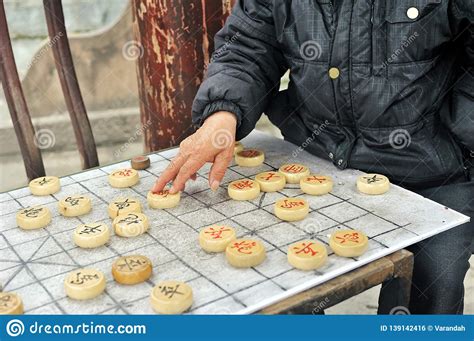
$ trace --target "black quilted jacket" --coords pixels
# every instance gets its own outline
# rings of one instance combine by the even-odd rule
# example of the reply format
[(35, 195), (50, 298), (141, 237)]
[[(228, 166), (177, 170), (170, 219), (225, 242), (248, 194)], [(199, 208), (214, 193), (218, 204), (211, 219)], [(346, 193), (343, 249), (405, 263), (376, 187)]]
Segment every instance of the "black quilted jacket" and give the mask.
[[(225, 110), (236, 114), (239, 122), (237, 140), (250, 133), (263, 112), (280, 128), (285, 138), (296, 144), (295, 153), (304, 148), (316, 155), (330, 159), (341, 169), (348, 167), (386, 174), (395, 182), (408, 185), (438, 183), (463, 175), (466, 159), (474, 154), (474, 0), (239, 0), (224, 27), (216, 36), (216, 49), (208, 69), (207, 78), (200, 87), (193, 106), (193, 118), (197, 124), (216, 111)], [(289, 68), (290, 80), (288, 91), (278, 91), (280, 78)]]

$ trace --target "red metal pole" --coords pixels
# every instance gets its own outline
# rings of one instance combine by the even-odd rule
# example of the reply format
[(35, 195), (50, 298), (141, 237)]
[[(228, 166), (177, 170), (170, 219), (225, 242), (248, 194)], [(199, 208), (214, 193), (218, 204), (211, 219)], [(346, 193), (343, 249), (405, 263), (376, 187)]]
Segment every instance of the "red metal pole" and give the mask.
[(213, 48), (212, 37), (222, 25), (230, 10), (230, 0), (133, 0), (134, 32), (137, 46), (140, 56), (137, 60), (137, 68), (140, 102), (141, 120), (144, 127), (146, 151), (153, 151), (176, 145), (195, 130), (191, 122), (191, 106), (196, 92), (202, 81), (206, 64), (210, 57)]

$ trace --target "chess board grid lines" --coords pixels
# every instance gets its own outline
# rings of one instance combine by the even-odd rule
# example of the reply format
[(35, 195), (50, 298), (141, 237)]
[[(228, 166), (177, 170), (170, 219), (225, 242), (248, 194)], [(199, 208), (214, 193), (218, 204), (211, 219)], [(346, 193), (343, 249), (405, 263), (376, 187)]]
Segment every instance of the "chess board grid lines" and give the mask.
[[(236, 297), (236, 294), (247, 289), (264, 282), (268, 280), (275, 284), (280, 288), (285, 291), (284, 287), (283, 287), (273, 280), (273, 278), (266, 275), (254, 268), (251, 268), (255, 271), (260, 275), (266, 279), (262, 281), (257, 283), (256, 283), (232, 293), (229, 293), (223, 288), (202, 274), (201, 275), (215, 285), (221, 289), (229, 296), (230, 296), (245, 307), (248, 306), (245, 304)], [(321, 214), (318, 210), (324, 208), (336, 205), (345, 202), (351, 203), (347, 199), (343, 199), (335, 195), (334, 196), (341, 200), (341, 201), (321, 207), (317, 210), (311, 209), (311, 212), (317, 211)], [(222, 213), (215, 209), (214, 209), (213, 205), (208, 205), (199, 198), (193, 195), (198, 194), (203, 191), (198, 191), (188, 195), (201, 202), (209, 208), (219, 213)], [(257, 210), (261, 209), (261, 206), (265, 193), (263, 193), (259, 201), (259, 205), (255, 205), (252, 201), (247, 201), (257, 207), (253, 210), (244, 213), (250, 213)], [(258, 237), (264, 240), (271, 245), (276, 249), (286, 255), (286, 250), (282, 250), (282, 248), (278, 247), (266, 239), (260, 236)], [(219, 298), (215, 300), (198, 307), (193, 307), (192, 311), (212, 303), (223, 298)], [(191, 226), (177, 216), (173, 215), (176, 218), (194, 230), (198, 229)], [(292, 223), (294, 227), (308, 235), (308, 233), (300, 228), (296, 225)], [(340, 225), (344, 226), (349, 227), (340, 222), (336, 222), (335, 226)], [(362, 216), (373, 213), (369, 211), (364, 209), (365, 213)], [(285, 273), (290, 271), (294, 269), (290, 269), (278, 274), (280, 276)], [(359, 215), (358, 217), (352, 218), (346, 221), (347, 222), (360, 218)], [(243, 176), (243, 178), (250, 178), (246, 176), (233, 169), (237, 173)], [(263, 228), (259, 229), (259, 231), (263, 230), (272, 226), (272, 224)], [(243, 227), (250, 232), (255, 232), (244, 226)], [(277, 192), (284, 197), (287, 196), (279, 191)], [(267, 165), (273, 169), (277, 169), (271, 165), (267, 164)], [(227, 218), (234, 221), (232, 216)], [(229, 199), (221, 201), (226, 203)], [(188, 265), (185, 261), (181, 259), (182, 262)], [(351, 259), (357, 262), (357, 259), (353, 258)], [(273, 212), (268, 212), (271, 214), (275, 216)], [(226, 186), (220, 186), (225, 189)], [(334, 220), (328, 216), (325, 217)], [(198, 176), (206, 177), (199, 174)], [(168, 251), (173, 252), (169, 248)], [(326, 244), (322, 239), (321, 241)], [(158, 244), (160, 242), (157, 240)], [(330, 195), (333, 195), (331, 192)], [(152, 238), (156, 239), (155, 237)], [(197, 271), (196, 269), (193, 270)]]
[[(44, 289), (51, 299), (51, 301), (54, 301), (54, 297), (53, 296), (47, 289), (47, 288), (36, 276), (26, 265), (26, 262), (24, 266), (23, 266), (28, 273), (35, 281), (37, 283)], [(20, 255), (17, 253), (7, 239), (7, 242), (9, 245), (11, 249), (16, 255), (19, 258), (17, 259), (21, 259)], [(55, 305), (64, 315), (65, 311), (64, 310), (59, 304), (55, 303)], [(16, 274), (17, 274), (22, 270), (19, 270)]]
[[(68, 255), (72, 260), (77, 268), (78, 269), (83, 267), (78, 263), (74, 257), (72, 257), (68, 250), (65, 250), (61, 243), (58, 243), (51, 234), (47, 230), (48, 235), (56, 241), (56, 242), (66, 255)], [(55, 300), (53, 295), (49, 292), (48, 288), (41, 282), (40, 284), (44, 287), (47, 293), (54, 299), (54, 303), (59, 307), (60, 307), (61, 311), (65, 313), (65, 311), (59, 303), (59, 302)], [(103, 292), (113, 301), (118, 305), (120, 304), (112, 297), (112, 296), (108, 294), (106, 290)], [(124, 307), (121, 307), (122, 309), (126, 311)]]
[[(114, 279), (110, 279), (106, 282), (107, 284), (104, 293), (114, 302), (115, 306), (113, 307), (108, 307), (103, 310), (98, 312), (98, 314), (104, 313), (105, 311), (122, 309), (126, 315), (131, 313), (125, 309), (126, 305), (130, 304), (143, 299), (149, 297), (149, 294), (139, 297), (139, 298), (127, 301), (125, 303), (116, 300), (114, 296), (107, 291), (107, 287), (112, 284), (116, 283)], [(67, 297), (64, 292), (64, 295), (54, 299), (54, 300), (45, 304), (45, 305), (54, 303), (55, 304), (59, 304), (60, 301)], [(50, 277), (44, 278), (40, 281), (44, 281), (60, 275), (65, 275), (71, 271), (66, 271), (61, 273), (58, 273)], [(176, 258), (162, 263), (158, 264), (153, 267), (162, 266), (172, 262), (176, 262)], [(14, 290), (20, 289), (27, 286), (34, 284), (30, 283), (16, 288)], [(146, 280), (147, 283), (153, 286), (156, 284), (150, 280)], [(190, 281), (202, 277), (199, 275), (189, 280)], [(109, 260), (118, 258), (115, 256), (104, 260)], [(31, 310), (37, 309), (36, 307)], [(65, 311), (62, 313), (67, 314)], [(30, 310), (27, 310), (26, 313)]]
[[(384, 220), (398, 227), (394, 228), (395, 229), (388, 230), (373, 236), (368, 239), (373, 239), (383, 234), (392, 232), (398, 229), (398, 228), (402, 229), (410, 224), (403, 225), (399, 225), (384, 218), (354, 203), (349, 201), (351, 198), (347, 199), (343, 199), (332, 193), (329, 194), (332, 195), (342, 200), (343, 201), (335, 203), (322, 207), (317, 208), (319, 209), (311, 209), (311, 212), (317, 212), (336, 222), (334, 218), (323, 214), (322, 212), (319, 212), (319, 210), (327, 207), (336, 205), (345, 202), (347, 202), (352, 205), (367, 212), (363, 216), (370, 214), (374, 216)], [(377, 259), (382, 257), (379, 252), (376, 256), (372, 255), (372, 256), (362, 260), (352, 259), (357, 262), (352, 262), (347, 265), (341, 268), (348, 268), (348, 270), (338, 269), (344, 273), (353, 269), (359, 266), (367, 263), (373, 260), (372, 258)], [(276, 296), (268, 299), (264, 302), (260, 303), (259, 305), (265, 304), (264, 306), (272, 303), (270, 301), (274, 300), (275, 302), (286, 297), (291, 296), (291, 292), (295, 293), (300, 292), (305, 289), (300, 285), (285, 291), (280, 295), (281, 299)], [(259, 284), (273, 278), (265, 276), (264, 274), (254, 269), (258, 273), (266, 280), (250, 285), (248, 288), (244, 288), (230, 294), (224, 290), (222, 290), (237, 301), (237, 299), (233, 296), (237, 293)], [(247, 313), (252, 312), (258, 309), (258, 305), (254, 305), (250, 306), (250, 307), (240, 302), (246, 308), (237, 313)], [(361, 217), (355, 217), (357, 218), (350, 219), (341, 223), (337, 222), (332, 226), (320, 231), (321, 232), (333, 228), (338, 225), (342, 225), (350, 229), (352, 228), (344, 224)], [(244, 178), (249, 178), (252, 176), (247, 176), (239, 172), (237, 166), (232, 164), (230, 168), (235, 172), (240, 175)], [(399, 245), (395, 248), (396, 247), (389, 248), (378, 241), (375, 241), (379, 244), (387, 248), (384, 252), (388, 252), (387, 254), (391, 253), (397, 250)], [(259, 200), (258, 205), (251, 201), (250, 203), (256, 207), (255, 211), (262, 207), (264, 193)], [(83, 186), (80, 181), (76, 183), (78, 183), (85, 188), (87, 192), (93, 194), (102, 201), (107, 204), (107, 202), (103, 198), (98, 195), (96, 195), (89, 189)], [(168, 211), (169, 215), (170, 214), (192, 229), (196, 231), (198, 228), (194, 228), (185, 222), (179, 219), (179, 215), (176, 215)], [(206, 190), (205, 188), (204, 190), (197, 191), (193, 193), (189, 193), (187, 194), (200, 202), (206, 204), (194, 196)], [(223, 220), (229, 219), (236, 222), (240, 226), (242, 225), (232, 219), (241, 214), (246, 214), (250, 212), (246, 212), (244, 213), (240, 213), (236, 215), (229, 217), (225, 217), (227, 218)], [(198, 307), (193, 307), (193, 310), (205, 306), (214, 302), (215, 301), (211, 301), (204, 304)], [(173, 255), (186, 266), (190, 266), (175, 254)], [(282, 250), (283, 246), (279, 247), (275, 247), (275, 249), (286, 254), (286, 251)], [(10, 195), (22, 208), (24, 206), (18, 201), (17, 201), (15, 197)], [(168, 249), (157, 240), (155, 241), (163, 248)], [(308, 285), (313, 286), (318, 284), (304, 283), (302, 285)], [(133, 191), (137, 192), (142, 198), (146, 196), (135, 190)], [(49, 236), (59, 244), (54, 237), (48, 232)], [(267, 163), (265, 164), (273, 169), (278, 169)], [(219, 211), (213, 208), (213, 205), (210, 205), (209, 209), (210, 208), (219, 213)], [(417, 238), (421, 240), (427, 237), (424, 236), (422, 237), (418, 236)], [(156, 176), (156, 174), (150, 172), (146, 172), (153, 176)], [(245, 226), (241, 226), (245, 229), (251, 231), (253, 231)], [(165, 156), (161, 156), (165, 159), (169, 161), (170, 159)], [(299, 227), (292, 223), (294, 227), (300, 230)], [(332, 278), (336, 276), (331, 271), (331, 276)], [(289, 269), (283, 273), (294, 270), (295, 269)], [(201, 276), (208, 280), (210, 280), (201, 274), (198, 278)], [(320, 282), (323, 282), (331, 278), (326, 278)], [(266, 210), (270, 214), (274, 215), (273, 212)], [(155, 240), (156, 238), (149, 234), (149, 236)], [(8, 244), (8, 240), (2, 235), (2, 236)], [(106, 310), (106, 311), (114, 309), (109, 307)], [(283, 193), (278, 193), (284, 196), (288, 196)], [(193, 211), (194, 212), (203, 208), (199, 208)], [(268, 225), (263, 228), (267, 228), (272, 225)], [(412, 244), (414, 241), (411, 241), (407, 244)], [(69, 255), (69, 256), (75, 263), (75, 260)], [(220, 287), (216, 283), (212, 283), (218, 287)], [(199, 175), (206, 179), (206, 177), (200, 174)], [(227, 201), (229, 199), (225, 199), (221, 202)], [(196, 271), (195, 269), (191, 267), (192, 271)], [(225, 185), (221, 185), (222, 188), (225, 188)], [(46, 290), (49, 296), (52, 295)], [(451, 227), (445, 227), (445, 229), (449, 229)], [(406, 230), (407, 231), (416, 234), (412, 231)], [(41, 282), (35, 277), (37, 282)], [(301, 232), (303, 232), (307, 234), (306, 230)], [(215, 300), (223, 299), (221, 297)], [(9, 245), (10, 248), (13, 249), (11, 245)], [(270, 206), (269, 204), (264, 207)], [(191, 212), (187, 211), (186, 214)], [(139, 248), (143, 247), (142, 244)], [(280, 276), (282, 273), (277, 274)], [(111, 257), (107, 259), (115, 258)], [(77, 182), (73, 180), (72, 182)], [(325, 240), (320, 240), (323, 242)], [(175, 261), (174, 259), (170, 261)], [(28, 269), (30, 272), (32, 271)], [(117, 309), (116, 305), (115, 309)], [(21, 259), (20, 257), (17, 258)], [(57, 276), (58, 274), (54, 275)], [(434, 233), (440, 233), (439, 232)], [(45, 238), (44, 237), (39, 238)], [(97, 175), (100, 176), (102, 175)], [(251, 212), (254, 210), (250, 211)], [(271, 245), (274, 246), (276, 245)], [(100, 260), (103, 261), (105, 260)]]
[(1, 193), (0, 194), (0, 203), (3, 202), (8, 201), (12, 201), (10, 200), (14, 199), (9, 192), (3, 192)]
[[(264, 300), (250, 307), (248, 307), (236, 313), (239, 314), (249, 314), (264, 308), (272, 304), (299, 293), (330, 280), (336, 277), (388, 255), (427, 238), (424, 236), (417, 235), (414, 239), (402, 242), (395, 247), (388, 247), (373, 255), (364, 259), (357, 259), (357, 261), (349, 263), (340, 267), (340, 268), (322, 276), (306, 282), (289, 289), (282, 293)], [(447, 230), (453, 227), (453, 225), (457, 226), (456, 222), (444, 227), (443, 231)]]
[[(60, 244), (54, 237), (54, 235), (47, 236), (43, 242), (37, 249), (34, 254), (30, 256), (29, 260), (17, 262), (19, 264), (3, 270), (7, 270), (16, 267), (20, 265), (26, 265), (29, 263), (37, 264), (58, 265), (62, 265), (62, 264), (50, 262), (41, 262), (41, 259), (53, 257), (53, 256), (63, 254), (63, 253), (67, 255), (74, 261), (78, 269), (84, 266), (78, 265), (74, 258), (70, 255), (68, 251), (80, 248), (76, 246), (72, 249), (68, 250), (63, 249)], [(60, 252), (47, 255), (47, 256), (33, 260), (32, 259), (36, 253), (40, 250), (42, 245), (50, 238), (56, 242), (62, 250)], [(101, 259), (102, 260), (92, 262), (85, 265), (86, 267), (91, 266), (96, 263), (115, 259), (118, 257), (114, 256)], [(70, 270), (56, 273), (51, 276), (48, 276), (41, 279), (43, 281), (57, 276), (62, 274), (66, 274), (70, 272)], [(142, 248), (152, 245), (154, 242), (152, 243), (144, 244), (134, 249), (128, 250), (127, 253), (131, 253)], [(15, 273), (10, 279), (3, 284), (4, 287), (14, 278), (17, 273)], [(161, 263), (156, 264), (153, 266), (157, 266), (165, 264), (176, 259), (172, 259), (172, 260)], [(31, 285), (31, 283), (25, 284), (27, 285), (16, 287), (15, 289), (21, 288), (25, 286)], [(123, 256), (123, 255), (115, 251), (115, 254), (117, 255)], [(104, 246), (107, 247), (107, 245)]]
[[(266, 281), (266, 280), (270, 280), (279, 287), (283, 290), (285, 289), (279, 285), (279, 284), (273, 281), (273, 279), (263, 274), (252, 266), (252, 269), (263, 277), (265, 278), (265, 280), (255, 283), (239, 290), (235, 292), (230, 293), (214, 281), (198, 271), (198, 270), (192, 267), (184, 260), (180, 258), (173, 251), (162, 244), (155, 237), (150, 235), (156, 242), (166, 249), (176, 257), (187, 266), (215, 285), (226, 293), (227, 297), (231, 297), (237, 302), (241, 304), (242, 306), (247, 307), (247, 305), (237, 298), (236, 294)], [(208, 208), (213, 210), (218, 213), (221, 213), (212, 206), (214, 205), (208, 205), (197, 197), (193, 195), (198, 194), (203, 191), (198, 191), (191, 194), (187, 194), (202, 203), (206, 205)], [(169, 211), (167, 212), (171, 214), (177, 219), (190, 228), (198, 232), (198, 228), (195, 228), (183, 220), (181, 219), (179, 215), (174, 215)], [(203, 307), (223, 298), (221, 297), (218, 298), (200, 306), (193, 307), (190, 312)], [(259, 238), (265, 240), (268, 244), (272, 245), (275, 249), (279, 249), (278, 247), (269, 241), (259, 236)], [(247, 201), (256, 207), (255, 209), (246, 213), (259, 210), (259, 206), (254, 204), (253, 202)], [(251, 233), (253, 231), (243, 225), (242, 227)], [(232, 217), (227, 217), (221, 221), (229, 219), (233, 220)], [(229, 197), (227, 200), (223, 200), (222, 202), (230, 201)], [(137, 192), (138, 194), (143, 196), (143, 194)], [(235, 222), (240, 226), (242, 225)], [(201, 175), (204, 179), (205, 177)], [(284, 252), (280, 250), (278, 251)]]
[[(174, 251), (161, 244), (159, 240), (153, 236), (151, 236), (157, 243), (163, 247), (169, 252), (171, 253), (178, 259), (187, 267), (199, 274), (199, 277), (203, 277), (204, 278), (213, 284), (221, 290), (227, 295), (225, 296), (232, 296), (232, 294), (225, 290), (225, 289), (203, 274), (195, 268), (194, 268), (190, 265), (184, 260), (174, 253)], [(208, 302), (207, 303), (197, 307), (192, 307), (192, 310), (189, 311), (191, 312), (194, 310), (202, 307), (212, 303), (223, 298), (224, 297), (220, 297), (215, 300)], [(240, 300), (236, 300), (237, 302), (241, 304), (245, 307), (248, 307), (244, 303), (239, 301)], [(190, 227), (189, 225), (186, 226)]]
[[(160, 246), (164, 248), (178, 259), (189, 268), (196, 272), (201, 276), (213, 284), (221, 290), (228, 296), (231, 294), (225, 290), (226, 289), (222, 287), (214, 281), (201, 273), (201, 272), (194, 268), (190, 265), (184, 260), (179, 257), (175, 252), (163, 244), (156, 238), (150, 234), (149, 234)], [(186, 222), (179, 218), (179, 216), (174, 216), (173, 214), (174, 217), (191, 229), (191, 230), (196, 231), (193, 227)], [(237, 302), (241, 304), (245, 307), (247, 306), (241, 302), (237, 300)], [(143, 196), (143, 195), (137, 192), (139, 194)], [(214, 209), (216, 212), (218, 211)], [(222, 298), (221, 296), (220, 299)], [(205, 303), (208, 304), (210, 303)]]
[[(198, 272), (202, 276), (218, 287), (222, 290), (229, 296), (230, 296), (245, 307), (247, 307), (247, 305), (240, 301), (236, 296), (236, 294), (242, 291), (266, 281), (269, 280), (280, 288), (285, 291), (285, 289), (271, 278), (265, 275), (261, 272), (254, 268), (253, 269), (266, 280), (256, 283), (232, 293), (229, 293), (223, 288), (219, 285), (202, 274), (194, 268), (192, 269)], [(206, 190), (202, 190), (187, 194), (205, 205), (205, 207), (213, 210), (219, 213), (221, 213), (212, 206), (214, 205), (209, 205), (198, 197), (194, 196)], [(311, 208), (311, 212), (317, 211), (318, 213), (323, 214), (318, 210), (320, 209), (332, 206), (339, 204), (343, 202), (348, 202), (349, 199), (343, 199), (335, 195), (334, 196), (336, 197), (341, 200), (341, 201), (321, 207), (316, 210)], [(255, 209), (244, 213), (251, 213), (252, 211), (256, 211), (262, 208), (261, 205), (265, 194), (264, 192), (259, 201), (259, 205), (255, 205), (252, 201), (247, 201), (251, 204), (255, 206)], [(276, 249), (286, 255), (286, 252), (280, 247), (278, 247), (266, 239), (259, 236)], [(198, 230), (181, 219), (180, 219), (178, 215), (175, 215), (168, 211), (170, 213), (176, 218), (183, 223), (192, 229), (196, 231)], [(195, 310), (212, 303), (223, 298), (221, 297), (202, 305), (198, 307), (194, 307), (191, 311)], [(359, 216), (341, 223), (341, 222), (336, 221), (335, 226), (342, 225), (348, 227), (344, 223), (360, 218)], [(308, 235), (307, 231), (301, 230), (296, 224), (292, 224), (294, 227)], [(365, 212), (362, 216), (373, 213), (365, 209), (364, 210)], [(294, 269), (290, 269), (278, 274), (279, 276)], [(233, 169), (237, 173), (243, 176), (243, 178), (250, 178), (246, 176)], [(244, 226), (242, 227), (250, 232), (255, 232)], [(225, 220), (229, 219), (235, 222), (232, 215)], [(259, 231), (270, 227), (273, 225), (270, 225), (260, 229)], [(162, 244), (153, 236), (151, 237), (157, 241), (157, 243)], [(287, 196), (279, 191), (278, 193), (285, 197)], [(184, 260), (180, 259), (183, 263), (189, 266)], [(266, 164), (273, 169), (276, 167)], [(206, 179), (206, 177), (200, 174), (198, 175)], [(144, 196), (142, 193), (137, 192), (139, 195)], [(221, 201), (226, 203), (229, 199)], [(352, 258), (353, 261), (357, 261), (358, 259)], [(328, 218), (334, 220), (332, 217), (326, 216)], [(169, 249), (165, 247), (168, 251), (174, 253)], [(268, 213), (274, 215), (273, 211)], [(201, 209), (199, 207), (196, 211)], [(221, 185), (224, 189), (226, 188)], [(175, 254), (176, 258), (178, 256)], [(333, 195), (332, 193), (329, 195)], [(320, 241), (324, 242), (323, 240)]]
[[(159, 245), (165, 249), (178, 259), (189, 268), (194, 271), (207, 280), (223, 291), (229, 296), (230, 295), (226, 290), (216, 283), (210, 279), (205, 276), (194, 268), (193, 268), (182, 259), (177, 256), (173, 251), (164, 245), (157, 239), (153, 236), (147, 232), (148, 235)], [(180, 217), (172, 214), (172, 216), (179, 220), (184, 224), (194, 230), (196, 230), (195, 229), (184, 221), (178, 218)], [(137, 191), (132, 187), (130, 188), (137, 194), (142, 197), (146, 197), (145, 195)], [(207, 302), (207, 303), (199, 307), (195, 307), (192, 309), (196, 309), (211, 303), (213, 302)], [(239, 303), (246, 307), (246, 305), (236, 299)], [(122, 309), (128, 314), (130, 313), (123, 307)], [(113, 251), (119, 255), (121, 254), (116, 251), (116, 250)], [(105, 202), (103, 199), (99, 197), (99, 199), (100, 199)], [(194, 197), (193, 198), (199, 201), (201, 201)], [(200, 192), (197, 192), (193, 194), (196, 194)], [(222, 297), (218, 298), (222, 300)], [(217, 210), (214, 211), (218, 212)]]

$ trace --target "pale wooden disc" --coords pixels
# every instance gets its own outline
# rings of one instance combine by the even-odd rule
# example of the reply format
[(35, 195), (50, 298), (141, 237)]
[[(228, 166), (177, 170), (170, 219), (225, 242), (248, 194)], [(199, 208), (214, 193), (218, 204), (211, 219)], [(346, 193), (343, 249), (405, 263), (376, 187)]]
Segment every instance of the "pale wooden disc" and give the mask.
[(260, 150), (254, 149), (245, 149), (241, 151), (240, 151), (235, 154), (235, 161), (239, 166), (244, 167), (256, 167), (260, 165), (264, 162), (265, 157), (264, 156), (264, 152)]
[(287, 221), (296, 221), (304, 219), (308, 215), (309, 211), (309, 206), (306, 200), (301, 198), (295, 197), (297, 198), (283, 198), (276, 201), (274, 205), (274, 211), (276, 216), (281, 219)]
[(319, 268), (324, 265), (327, 259), (327, 251), (326, 246), (319, 242), (314, 240), (304, 240), (292, 244), (289, 246), (287, 255), (288, 261), (291, 265), (298, 269), (303, 270), (313, 270)]
[(333, 188), (333, 181), (331, 177), (317, 174), (313, 174), (308, 176), (303, 177), (300, 181), (300, 186), (302, 191), (307, 194), (314, 195), (323, 195), (329, 193)]
[(282, 165), (279, 169), (279, 172), (283, 174), (286, 178), (286, 182), (292, 184), (298, 184), (302, 178), (309, 175), (310, 173), (309, 168), (301, 164), (296, 163), (292, 163), (290, 164), (286, 164)]
[(69, 196), (63, 199), (58, 202), (58, 209), (61, 215), (68, 217), (73, 217), (83, 215), (88, 213), (91, 209), (91, 199), (84, 195), (75, 195), (73, 196)]
[(82, 224), (75, 229), (73, 233), (73, 237), (74, 243), (78, 246), (82, 248), (95, 248), (103, 245), (109, 241), (110, 237), (110, 230), (108, 226), (102, 223), (90, 223), (86, 224)]
[(376, 195), (382, 194), (388, 191), (390, 187), (390, 183), (389, 179), (385, 176), (378, 174), (366, 174), (358, 177), (357, 182), (357, 187), (359, 191), (365, 194)]
[(129, 212), (129, 213), (117, 216), (113, 221), (113, 226), (116, 234), (123, 237), (135, 237), (140, 235), (144, 233), (148, 230), (149, 224), (148, 218), (142, 213)]
[(52, 176), (46, 176), (37, 178), (30, 181), (29, 186), (30, 191), (33, 195), (42, 196), (53, 194), (60, 190), (60, 181), (58, 177)]
[(141, 213), (141, 205), (139, 200), (135, 198), (129, 197), (120, 197), (112, 201), (108, 206), (108, 211), (109, 217), (113, 219), (120, 215), (126, 214), (132, 212)]
[(87, 268), (81, 268), (83, 269), (78, 269), (71, 272), (67, 275), (64, 282), (64, 286), (67, 296), (73, 299), (80, 300), (85, 300), (94, 298), (98, 296), (105, 290), (106, 284), (105, 276), (101, 271), (93, 269)]
[(16, 218), (17, 224), (20, 228), (27, 230), (37, 229), (42, 228), (48, 225), (51, 221), (51, 214), (48, 208), (44, 206), (32, 206), (34, 207), (29, 207), (21, 210), (17, 212)]
[(280, 190), (284, 188), (286, 184), (286, 179), (284, 175), (279, 172), (271, 171), (260, 173), (256, 175), (255, 180), (260, 186), (260, 190), (263, 192), (275, 192)]
[(329, 242), (331, 249), (338, 255), (344, 257), (357, 257), (363, 254), (367, 250), (368, 246), (368, 239), (366, 235), (361, 231), (355, 230), (338, 230), (331, 235)]
[(122, 169), (113, 171), (108, 177), (111, 186), (117, 188), (123, 188), (130, 187), (136, 184), (139, 180), (139, 175), (136, 169), (130, 168)]
[(0, 315), (18, 315), (23, 314), (23, 304), (21, 299), (19, 295), (15, 293), (11, 292), (0, 292)]
[(190, 308), (193, 302), (193, 297), (192, 288), (187, 284), (183, 282), (171, 280), (163, 281), (157, 284), (152, 290), (150, 298), (153, 309), (158, 313), (163, 314), (181, 314)]
[(200, 245), (205, 251), (210, 252), (224, 252), (228, 244), (236, 238), (235, 230), (231, 227), (223, 225), (212, 225), (201, 230), (199, 234), (199, 241)]
[(173, 194), (169, 193), (168, 189), (162, 190), (164, 191), (154, 193), (150, 190), (147, 195), (147, 200), (149, 207), (157, 209), (164, 209), (176, 207), (180, 201), (180, 192)]
[(265, 260), (266, 256), (265, 248), (261, 242), (257, 240), (249, 239), (237, 239), (228, 244), (226, 251), (226, 258), (229, 263), (233, 266), (239, 268), (245, 268), (252, 267), (256, 266), (260, 264)]
[(256, 181), (249, 179), (241, 179), (231, 182), (228, 186), (228, 193), (231, 198), (235, 200), (241, 201), (246, 200), (251, 200), (257, 198), (260, 193), (260, 185)]

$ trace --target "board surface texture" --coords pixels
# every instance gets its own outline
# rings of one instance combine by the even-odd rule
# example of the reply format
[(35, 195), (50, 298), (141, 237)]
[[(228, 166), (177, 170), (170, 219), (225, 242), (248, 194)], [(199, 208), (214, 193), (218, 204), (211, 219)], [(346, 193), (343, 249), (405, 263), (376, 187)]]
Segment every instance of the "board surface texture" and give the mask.
[[(145, 196), (177, 151), (173, 149), (150, 155), (151, 165), (147, 170), (139, 170), (140, 181), (132, 187), (121, 189), (110, 187), (107, 176), (116, 169), (131, 167), (127, 161), (61, 178), (61, 190), (51, 195), (36, 197), (31, 195), (27, 187), (0, 194), (0, 283), (5, 291), (14, 291), (22, 297), (26, 314), (154, 314), (149, 299), (151, 290), (159, 281), (174, 280), (186, 282), (193, 288), (194, 302), (188, 313), (204, 314), (251, 313), (431, 236), (468, 221), (468, 217), (394, 185), (385, 195), (373, 196), (359, 193), (356, 188), (356, 179), (361, 173), (355, 170), (340, 171), (330, 163), (300, 150), (297, 146), (255, 131), (242, 142), (246, 148), (258, 148), (265, 152), (265, 164), (254, 168), (245, 168), (232, 164), (217, 192), (212, 192), (208, 185), (209, 163), (199, 171), (197, 180), (188, 183), (177, 207), (163, 210), (149, 209)], [(309, 166), (311, 173), (330, 175), (335, 182), (331, 194), (320, 196), (305, 195), (297, 185), (287, 184), (284, 189), (274, 193), (263, 193), (252, 201), (235, 201), (228, 198), (227, 187), (229, 182), (279, 168), (283, 163), (296, 162)], [(150, 223), (149, 231), (137, 237), (125, 238), (112, 234), (108, 244), (94, 249), (82, 249), (73, 244), (72, 234), (75, 228), (83, 223), (102, 222), (112, 226), (106, 208), (114, 198), (127, 196), (139, 199)], [(328, 236), (337, 229), (360, 229), (369, 236), (369, 249), (359, 258), (340, 258), (328, 249), (328, 259), (326, 265), (314, 271), (300, 271), (288, 265), (286, 252), (290, 244), (305, 239), (316, 239), (328, 246)], [(224, 253), (208, 254), (199, 247), (198, 236), (201, 229), (216, 223), (233, 227), (238, 238), (258, 239), (264, 243), (268, 258), (255, 268), (237, 269), (228, 265)], [(64, 278), (69, 272), (84, 267), (100, 270), (106, 275), (107, 285), (105, 292), (92, 300), (76, 301), (66, 297), (63, 286)], [(120, 256), (138, 254), (148, 257), (153, 265), (153, 273), (149, 280), (133, 286), (122, 285), (112, 280), (111, 265)], [(279, 197), (304, 197), (310, 205), (310, 213), (304, 220), (296, 222), (283, 222), (273, 214), (273, 204)], [(33, 205), (44, 205), (51, 210), (53, 221), (44, 229), (26, 231), (17, 227), (15, 217), (18, 210)], [(58, 202), (68, 195), (88, 195), (92, 201), (92, 211), (80, 217), (62, 217), (58, 211)]]

